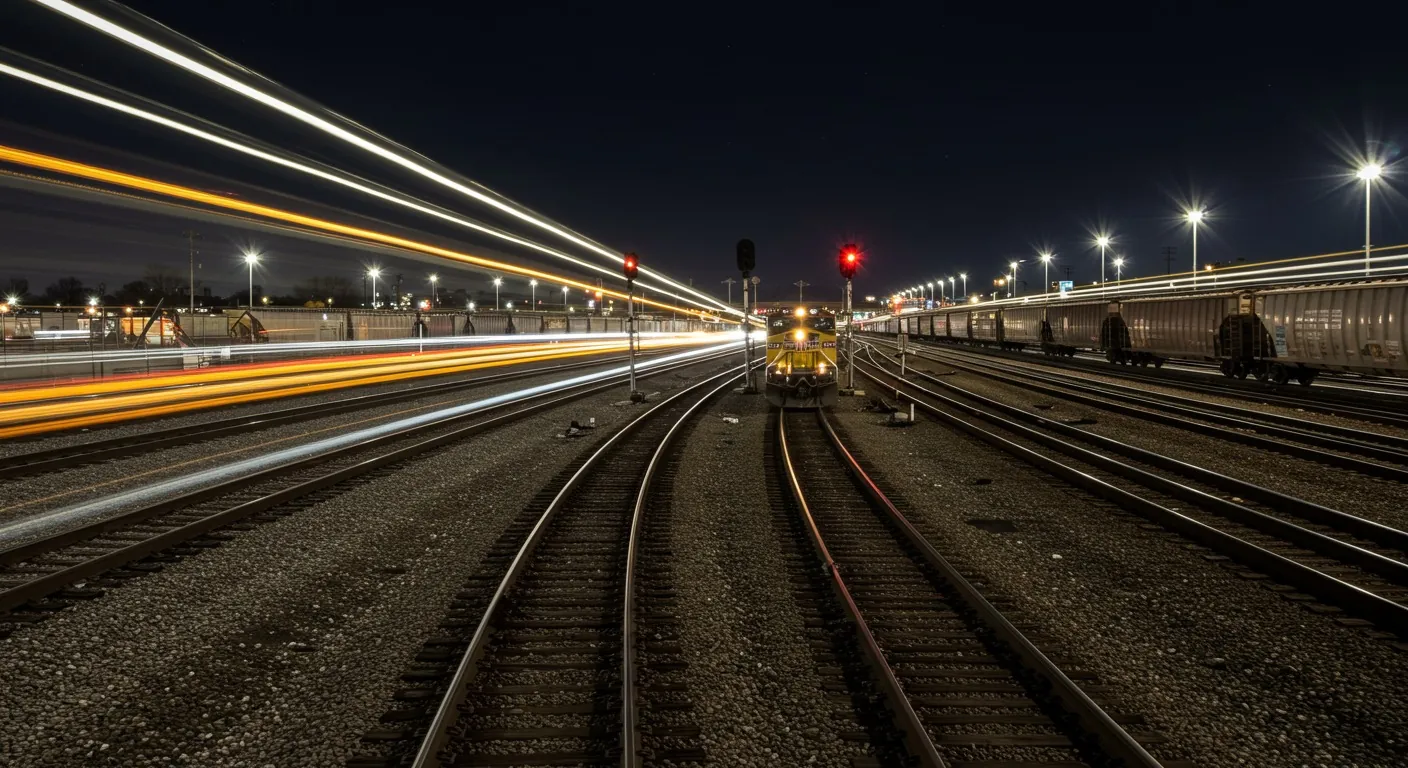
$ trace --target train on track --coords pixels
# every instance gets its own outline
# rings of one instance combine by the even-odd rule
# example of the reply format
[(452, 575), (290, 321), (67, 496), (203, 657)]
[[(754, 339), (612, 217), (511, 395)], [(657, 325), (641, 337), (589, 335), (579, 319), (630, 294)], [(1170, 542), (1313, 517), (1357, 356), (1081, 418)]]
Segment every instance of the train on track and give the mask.
[(1000, 306), (962, 305), (870, 318), (856, 323), (860, 331), (1014, 349), (1037, 348), (1049, 355), (1072, 356), (1081, 351), (1101, 353), (1110, 363), (1159, 367), (1169, 359), (1216, 362), (1224, 376), (1309, 385), (1322, 371), (1408, 377), (1404, 315), (1408, 310), (1408, 280), (1373, 281), (1217, 292), (1143, 298), (1044, 300)]
[(765, 370), (766, 396), (772, 405), (784, 408), (817, 408), (834, 404), (838, 396), (836, 319), (833, 313), (800, 305), (768, 316), (767, 357)]

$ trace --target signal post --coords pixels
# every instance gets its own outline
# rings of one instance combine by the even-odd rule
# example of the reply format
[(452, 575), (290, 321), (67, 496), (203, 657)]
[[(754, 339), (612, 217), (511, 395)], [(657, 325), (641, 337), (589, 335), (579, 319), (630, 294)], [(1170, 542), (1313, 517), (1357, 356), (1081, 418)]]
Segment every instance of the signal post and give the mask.
[(839, 256), (839, 269), (846, 282), (843, 313), (846, 320), (847, 379), (845, 386), (838, 390), (838, 394), (853, 396), (856, 392), (854, 384), (854, 347), (853, 324), (852, 281), (860, 262), (861, 256), (857, 246), (853, 244), (846, 244), (841, 248)]
[(624, 274), (627, 280), (628, 294), (628, 321), (627, 325), (629, 358), (629, 380), (630, 400), (637, 403), (644, 402), (645, 395), (636, 388), (635, 361), (636, 337), (634, 323), (633, 283), (638, 271), (638, 258), (633, 252), (624, 254), (623, 265)]
[(744, 337), (743, 347), (744, 351), (742, 372), (743, 382), (742, 393), (747, 394), (756, 394), (757, 392), (749, 366), (751, 361), (752, 351), (749, 300), (750, 282), (756, 294), (757, 277), (750, 278), (750, 274), (756, 265), (756, 256), (754, 243), (748, 238), (739, 240), (736, 246), (736, 264), (742, 275), (743, 302), (743, 316), (741, 325)]

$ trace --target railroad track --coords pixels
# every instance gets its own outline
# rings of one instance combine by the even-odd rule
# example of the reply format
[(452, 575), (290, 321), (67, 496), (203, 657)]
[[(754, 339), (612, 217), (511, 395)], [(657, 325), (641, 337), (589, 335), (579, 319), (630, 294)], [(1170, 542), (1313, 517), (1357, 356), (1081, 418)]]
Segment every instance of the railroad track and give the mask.
[[(393, 391), (368, 394), (270, 411), (202, 422), (198, 424), (149, 431), (138, 434), (109, 438), (0, 458), (0, 481), (89, 464), (129, 458), (135, 454), (215, 439), (252, 433), (266, 429), (363, 409), (466, 391), (493, 384), (623, 362), (627, 358), (620, 356), (582, 362), (534, 367), (494, 374), (476, 376), (470, 379), (419, 386)], [(123, 422), (120, 426), (129, 426), (138, 422)]]
[[(998, 402), (921, 371), (911, 371), (909, 379), (901, 380), (889, 359), (877, 359), (869, 349), (857, 362), (857, 373), (935, 418), (1073, 485), (1213, 550), (1206, 558), (1226, 564), (1247, 579), (1276, 579), (1272, 587), (1286, 598), (1327, 614), (1347, 612), (1358, 618), (1337, 618), (1353, 627), (1369, 623), (1408, 638), (1408, 533), (1164, 456)], [(1026, 441), (1069, 458), (1068, 464), (1027, 446)], [(994, 432), (958, 414), (975, 417), (997, 428)]]
[[(1333, 392), (1321, 391), (1316, 388), (1294, 388), (1257, 382), (1224, 379), (1188, 371), (1168, 370), (1153, 372), (1138, 367), (1120, 366), (1097, 360), (1072, 360), (922, 341), (916, 343), (926, 348), (964, 351), (976, 357), (1031, 365), (1054, 371), (1068, 371), (1120, 378), (1257, 403), (1266, 403), (1361, 420), (1376, 424), (1389, 424), (1408, 429), (1408, 405), (1402, 398), (1360, 392), (1337, 386)], [(888, 334), (871, 338), (892, 339)]]
[(926, 346), (919, 356), (959, 370), (967, 371), (1041, 394), (1214, 437), (1399, 482), (1408, 482), (1408, 438), (1324, 423), (1315, 423), (1282, 415), (1139, 389), (1066, 374), (1035, 373), (1028, 365), (987, 361), (980, 356)]
[[(874, 749), (880, 764), (924, 766), (965, 765), (1077, 766), (1082, 765), (1159, 766), (1160, 762), (1145, 749), (1167, 741), (1157, 733), (1130, 734), (1124, 727), (1142, 725), (1140, 716), (1109, 714), (1071, 678), (1080, 677), (1090, 688), (1100, 687), (1090, 674), (1065, 672), (1030, 640), (906, 519), (866, 472), (821, 411), (774, 413), (774, 461), (801, 524), (793, 529), (808, 540), (821, 568), (809, 568), (817, 597), (825, 592), (839, 609), (829, 623), (853, 638), (879, 694), (866, 704), (891, 716), (892, 728), (879, 733), (900, 737), (902, 744), (880, 743)], [(852, 695), (872, 699), (864, 689)]]
[[(545, 391), (528, 390), (526, 394), (495, 399), (480, 407), (373, 438), (127, 510), (105, 518), (27, 540), (0, 551), (0, 635), (12, 632), (13, 626), (37, 622), (80, 601), (101, 596), (105, 590), (226, 541), (236, 531), (285, 516), (350, 489), (431, 450), (622, 384), (625, 374)], [(728, 359), (728, 353), (660, 365), (638, 375), (639, 379)]]
[(665, 526), (657, 515), (670, 506), (676, 447), (707, 401), (733, 385), (736, 371), (717, 375), (680, 392), (632, 420), (550, 484), (509, 529), (458, 597), (441, 629), (447, 634), (428, 643), (403, 681), (416, 684), (395, 694), (403, 704), (382, 719), (392, 727), (365, 735), (369, 751), (348, 761), (350, 766), (533, 765), (643, 765), (643, 761), (702, 762), (708, 758), (697, 742), (698, 729), (681, 722), (692, 707), (680, 676), (685, 664), (674, 626)]

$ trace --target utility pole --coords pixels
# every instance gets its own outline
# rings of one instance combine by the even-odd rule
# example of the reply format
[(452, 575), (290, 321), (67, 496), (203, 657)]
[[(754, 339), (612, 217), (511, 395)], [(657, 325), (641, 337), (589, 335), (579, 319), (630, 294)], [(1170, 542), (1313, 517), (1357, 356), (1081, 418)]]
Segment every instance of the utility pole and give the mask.
[(749, 284), (756, 286), (758, 278), (749, 276), (756, 267), (756, 254), (754, 242), (745, 238), (736, 243), (736, 264), (741, 273), (743, 297), (741, 327), (743, 334), (743, 381), (742, 394), (757, 394), (750, 368), (752, 351), (749, 306)]
[(733, 284), (738, 281), (731, 277), (730, 277), (720, 282), (727, 284), (728, 297), (727, 302), (728, 306), (732, 307), (731, 300), (731, 289)]
[(190, 270), (189, 275), (190, 307), (190, 311), (193, 317), (195, 306), (195, 263), (194, 258), (196, 254), (195, 241), (201, 237), (199, 233), (193, 230), (186, 230), (183, 234), (188, 238), (189, 254), (189, 264)]
[(793, 283), (795, 285), (799, 288), (799, 303), (803, 301), (803, 289), (811, 284), (803, 280), (800, 280)]
[(1166, 246), (1162, 248), (1162, 253), (1166, 261), (1166, 274), (1171, 274), (1172, 268), (1172, 264), (1175, 258), (1177, 249), (1173, 246)]

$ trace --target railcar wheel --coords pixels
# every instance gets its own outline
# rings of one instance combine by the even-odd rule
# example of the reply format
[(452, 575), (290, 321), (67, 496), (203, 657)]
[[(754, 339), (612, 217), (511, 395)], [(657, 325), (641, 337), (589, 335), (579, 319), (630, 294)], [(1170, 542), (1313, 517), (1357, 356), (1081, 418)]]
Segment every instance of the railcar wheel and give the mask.
[(1236, 367), (1234, 361), (1229, 359), (1225, 359), (1220, 362), (1219, 369), (1225, 377), (1231, 378), (1235, 375)]
[(1272, 374), (1272, 379), (1276, 385), (1284, 385), (1288, 383), (1291, 377), (1290, 371), (1284, 365), (1278, 364), (1274, 364)]
[(1162, 358), (1154, 357), (1153, 364), (1156, 369), (1161, 368), (1166, 359)]
[(1296, 372), (1296, 381), (1303, 386), (1308, 386), (1313, 382), (1316, 377), (1316, 372), (1312, 370), (1303, 369)]

